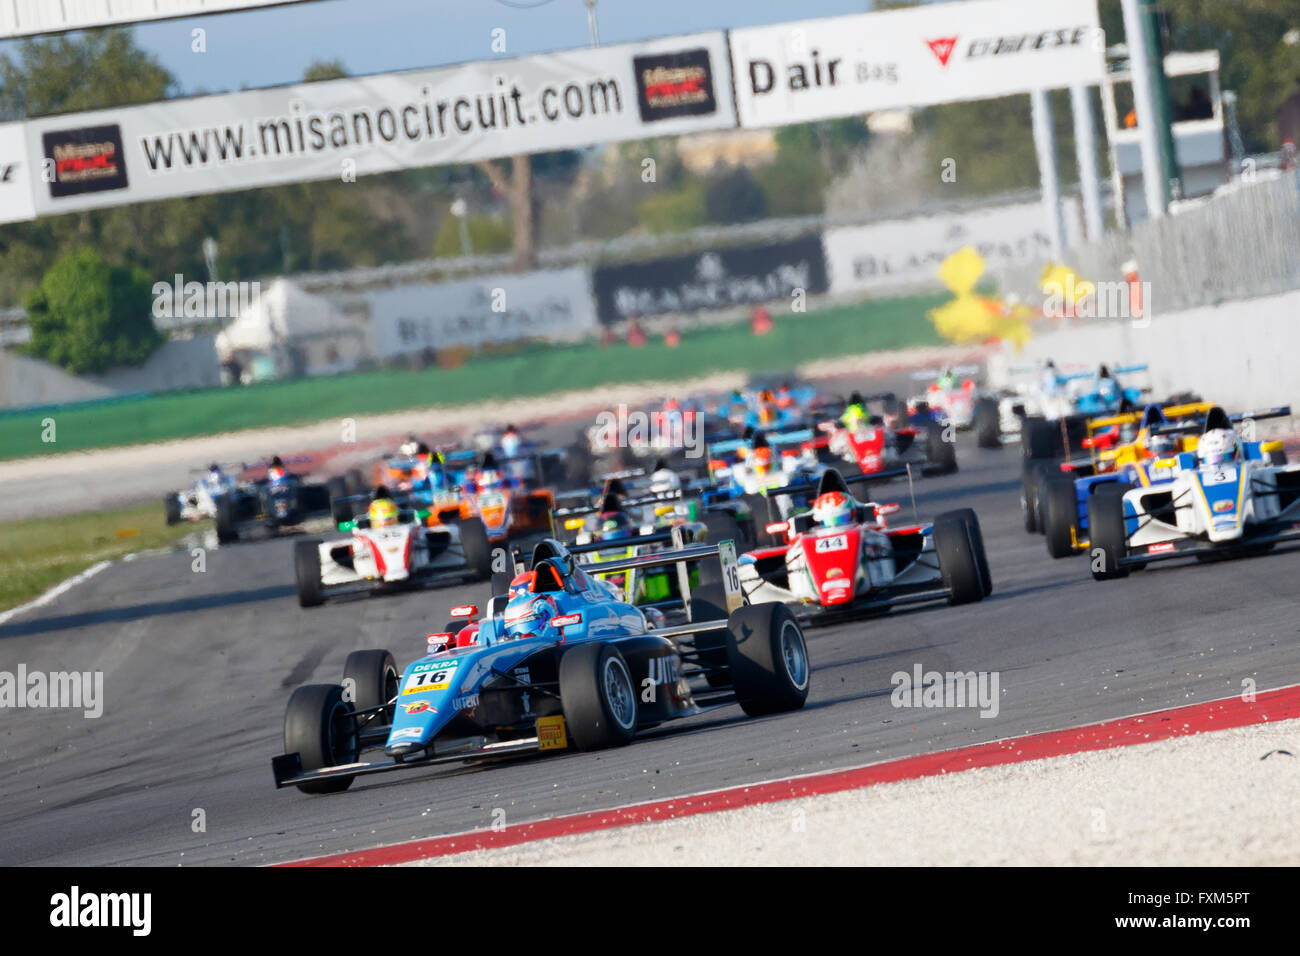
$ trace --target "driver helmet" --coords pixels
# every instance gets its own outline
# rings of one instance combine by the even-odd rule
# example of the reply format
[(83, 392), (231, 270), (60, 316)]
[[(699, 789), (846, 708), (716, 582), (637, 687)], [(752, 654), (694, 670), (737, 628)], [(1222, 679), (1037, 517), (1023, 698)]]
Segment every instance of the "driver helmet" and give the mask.
[(282, 460), (279, 456), (275, 456), (272, 460), (267, 472), (268, 479), (272, 484), (277, 484), (287, 480), (288, 476), (287, 470)]
[(556, 607), (553, 597), (548, 594), (537, 595), (531, 590), (532, 580), (530, 575), (522, 587), (518, 587), (512, 582), (510, 598), (503, 612), (505, 640), (532, 638), (540, 633), (546, 626), (547, 622), (556, 612)]
[(502, 477), (500, 472), (493, 468), (480, 470), (478, 476), (477, 482), (480, 488), (493, 488), (499, 486), (502, 482)]
[(827, 528), (844, 526), (852, 523), (853, 514), (852, 503), (846, 494), (839, 491), (832, 491), (821, 494), (815, 501), (812, 511), (814, 519), (823, 527)]
[(505, 458), (511, 458), (515, 457), (519, 454), (521, 442), (519, 434), (513, 425), (509, 425), (501, 436), (500, 443), (501, 450)]
[(1201, 464), (1215, 466), (1236, 460), (1238, 448), (1235, 432), (1229, 429), (1210, 429), (1203, 434), (1199, 441), (1197, 451)]
[(772, 467), (772, 449), (765, 444), (752, 449), (752, 466), (756, 474), (763, 475), (767, 473)]
[(607, 511), (601, 513), (598, 520), (599, 526), (597, 533), (600, 540), (609, 540), (629, 537), (632, 533), (632, 522), (628, 515), (621, 511)]
[(678, 490), (681, 486), (681, 481), (677, 474), (664, 463), (660, 461), (652, 473), (649, 488), (654, 493), (659, 493)]
[(414, 457), (418, 452), (421, 444), (417, 438), (411, 436), (399, 447), (399, 451), (402, 456), (409, 457)]
[(381, 498), (371, 502), (368, 511), (368, 516), (371, 527), (384, 527), (396, 524), (398, 519), (398, 508), (391, 499)]

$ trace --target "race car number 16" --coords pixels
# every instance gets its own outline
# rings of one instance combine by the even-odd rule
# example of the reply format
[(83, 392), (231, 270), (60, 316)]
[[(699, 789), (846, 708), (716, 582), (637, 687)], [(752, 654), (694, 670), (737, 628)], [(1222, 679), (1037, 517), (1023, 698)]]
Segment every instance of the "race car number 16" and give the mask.
[(437, 671), (429, 671), (412, 674), (408, 679), (402, 693), (407, 694), (425, 692), (435, 690), (445, 690), (448, 686), (448, 679), (452, 671), (446, 669)]
[(730, 540), (719, 541), (719, 559), (722, 570), (724, 588), (728, 613), (732, 613), (744, 604), (741, 586), (735, 546), (734, 542)]

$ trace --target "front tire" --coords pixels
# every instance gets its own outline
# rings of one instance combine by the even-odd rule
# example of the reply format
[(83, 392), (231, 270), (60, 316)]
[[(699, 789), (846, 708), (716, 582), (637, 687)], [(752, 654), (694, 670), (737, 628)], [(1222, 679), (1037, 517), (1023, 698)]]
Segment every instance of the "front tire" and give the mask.
[(480, 580), (490, 580), (492, 576), (492, 550), (485, 526), (479, 517), (472, 517), (459, 520), (460, 539), (465, 555), (468, 568)]
[(1121, 567), (1119, 561), (1128, 555), (1126, 523), (1123, 508), (1123, 498), (1127, 489), (1121, 485), (1109, 484), (1095, 490), (1088, 500), (1088, 512), (1091, 574), (1095, 580), (1112, 580), (1127, 577), (1130, 569), (1126, 567)]
[[(299, 753), (303, 771), (322, 769), (356, 762), (360, 753), (360, 743), (352, 706), (343, 699), (343, 688), (338, 685), (303, 685), (294, 691), (287, 704), (284, 728), (285, 754)], [(312, 794), (336, 793), (345, 790), (354, 782), (355, 776), (341, 775), (296, 785), (302, 792)]]
[(987, 581), (987, 563), (977, 516), (972, 509), (960, 509), (940, 514), (933, 522), (934, 542), (944, 586), (949, 592), (949, 604), (956, 605), (981, 601), (991, 590), (991, 581)]
[(559, 688), (567, 732), (577, 749), (587, 751), (626, 745), (633, 739), (637, 725), (637, 696), (629, 668), (621, 653), (613, 644), (591, 642), (576, 645), (564, 654), (559, 663)]
[(304, 608), (318, 606), (325, 602), (321, 584), (321, 565), (319, 549), (320, 540), (312, 539), (294, 542), (294, 561), (298, 603)]
[(728, 618), (726, 649), (731, 676), (740, 707), (750, 716), (754, 717), (800, 709), (805, 702), (809, 691), (811, 670), (804, 634), (790, 609), (777, 601), (741, 607)]
[(179, 499), (176, 494), (171, 494), (164, 498), (164, 508), (166, 524), (170, 526), (181, 522), (181, 511)]
[(1075, 542), (1077, 537), (1078, 513), (1077, 497), (1075, 481), (1065, 474), (1049, 476), (1044, 483), (1042, 505), (1044, 532), (1048, 553), (1054, 558), (1059, 559), (1076, 554)]
[(367, 723), (391, 724), (394, 716), (394, 707), (391, 703), (397, 696), (400, 677), (393, 656), (389, 651), (381, 649), (369, 649), (351, 652), (346, 659), (344, 669), (344, 686), (353, 689), (353, 707), (359, 711), (383, 706), (384, 710), (364, 718)]

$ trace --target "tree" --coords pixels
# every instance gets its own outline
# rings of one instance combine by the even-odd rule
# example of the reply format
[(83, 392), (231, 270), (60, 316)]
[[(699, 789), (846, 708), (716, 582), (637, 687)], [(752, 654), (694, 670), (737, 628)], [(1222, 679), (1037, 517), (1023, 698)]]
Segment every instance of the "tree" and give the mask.
[(64, 256), (51, 267), (27, 301), (32, 337), (27, 351), (77, 374), (101, 372), (116, 365), (141, 365), (164, 340), (152, 322), (152, 285), (142, 269), (109, 265), (96, 251), (82, 248)]
[(109, 29), (46, 39), (26, 39), (19, 45), (17, 63), (7, 55), (0, 55), (0, 119), (12, 120), (69, 112), (151, 102), (165, 99), (175, 86), (174, 79), (152, 54), (138, 47), (131, 32), (121, 29)]

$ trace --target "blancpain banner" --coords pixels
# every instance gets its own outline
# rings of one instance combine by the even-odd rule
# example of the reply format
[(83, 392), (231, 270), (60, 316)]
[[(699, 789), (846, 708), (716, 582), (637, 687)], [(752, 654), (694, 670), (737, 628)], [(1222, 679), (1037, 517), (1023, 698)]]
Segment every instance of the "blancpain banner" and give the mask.
[(25, 129), (22, 123), (0, 124), (0, 223), (23, 221), (33, 218), (34, 212), (32, 197), (31, 170), (27, 153)]
[(74, 210), (312, 180), (341, 179), (414, 167), (450, 164), (641, 138), (734, 127), (735, 118), (725, 34), (718, 31), (646, 42), (343, 79), (44, 118), (27, 123), (27, 161), (44, 172), (35, 185), (35, 211), (42, 216)]
[(973, 0), (961, 3), (927, 4), (918, 8), (852, 15), (730, 31), (739, 120), (743, 127), (766, 127), (863, 114), (877, 110), (1000, 97), (1030, 91), (1101, 82), (1104, 72), (1104, 34), (1099, 30), (1096, 0)]
[[(939, 285), (937, 272), (944, 259), (966, 245), (972, 246), (986, 260), (989, 270), (1044, 259), (1052, 254), (1042, 203), (1026, 202), (930, 216), (885, 221), (859, 226), (831, 228), (823, 236), (831, 294)], [(1081, 240), (1077, 200), (1067, 200), (1064, 205), (1068, 243)]]
[(439, 283), (416, 282), (336, 296), (335, 301), (345, 312), (355, 315), (369, 315), (375, 353), (384, 358), (459, 345), (473, 346), (527, 339), (558, 341), (578, 339), (596, 332), (597, 324), (586, 272), (581, 266), (554, 271), (488, 276)]
[(311, 0), (0, 0), (0, 39), (146, 21), (253, 9), (306, 2)]

